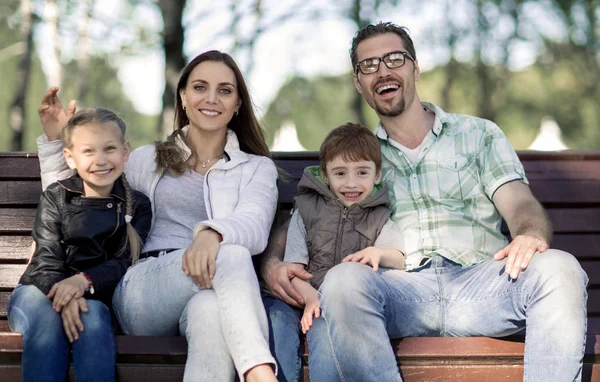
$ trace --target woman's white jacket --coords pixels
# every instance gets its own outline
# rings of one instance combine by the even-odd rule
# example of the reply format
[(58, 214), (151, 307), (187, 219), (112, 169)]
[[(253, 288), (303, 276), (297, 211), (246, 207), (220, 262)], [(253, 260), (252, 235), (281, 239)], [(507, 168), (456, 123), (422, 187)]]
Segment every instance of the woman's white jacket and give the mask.
[[(208, 220), (197, 223), (194, 230), (194, 236), (201, 230), (212, 228), (221, 234), (223, 239), (222, 244), (236, 244), (247, 248), (252, 255), (260, 254), (266, 247), (270, 230), (275, 214), (278, 195), (277, 182), (278, 172), (271, 158), (249, 154), (240, 150), (236, 134), (228, 129), (226, 139), (225, 152), (227, 157), (220, 160), (212, 166), (205, 176), (204, 183), (204, 201), (208, 216)], [(152, 226), (154, 226), (155, 206), (155, 188), (162, 174), (157, 172), (155, 145), (145, 145), (133, 151), (125, 167), (127, 179), (133, 188), (146, 194), (152, 202), (153, 217)], [(37, 139), (43, 189), (59, 179), (64, 179), (72, 175), (72, 171), (68, 168), (62, 153), (63, 147), (59, 140), (49, 142), (45, 134)], [(190, 156), (191, 151), (181, 138), (177, 138), (177, 144)], [(183, 130), (187, 133), (187, 125)]]

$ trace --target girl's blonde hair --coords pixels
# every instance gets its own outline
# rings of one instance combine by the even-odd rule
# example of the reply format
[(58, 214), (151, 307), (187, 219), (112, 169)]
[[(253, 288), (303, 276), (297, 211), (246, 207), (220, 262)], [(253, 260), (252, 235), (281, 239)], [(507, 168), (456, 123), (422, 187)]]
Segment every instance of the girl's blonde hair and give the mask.
[[(92, 123), (103, 125), (111, 125), (117, 127), (119, 132), (119, 139), (122, 145), (126, 144), (125, 138), (126, 126), (122, 119), (118, 117), (115, 113), (107, 109), (99, 108), (90, 108), (80, 110), (74, 114), (62, 131), (60, 138), (64, 147), (71, 148), (72, 144), (72, 134), (76, 127)], [(114, 255), (119, 256), (123, 254), (128, 246), (130, 250), (132, 263), (137, 262), (141, 251), (141, 240), (137, 232), (131, 223), (133, 216), (134, 203), (135, 201), (131, 187), (126, 179), (125, 173), (121, 173), (120, 180), (125, 191), (125, 199), (126, 209), (125, 218), (127, 229), (126, 241), (120, 251)]]

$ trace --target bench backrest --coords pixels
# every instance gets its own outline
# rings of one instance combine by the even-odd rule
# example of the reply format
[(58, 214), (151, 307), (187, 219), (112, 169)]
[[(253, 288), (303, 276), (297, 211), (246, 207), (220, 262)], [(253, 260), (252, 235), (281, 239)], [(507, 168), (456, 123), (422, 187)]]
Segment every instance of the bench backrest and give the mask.
[[(564, 152), (558, 153), (518, 152), (525, 168), (533, 192), (546, 208), (553, 222), (554, 240), (552, 247), (564, 250), (575, 255), (587, 272), (590, 279), (589, 285), (588, 316), (600, 316), (600, 152)], [(38, 159), (36, 154), (20, 153), (0, 153), (0, 329), (6, 327), (6, 308), (10, 295), (27, 263), (31, 241), (30, 235), (41, 190)], [(306, 166), (319, 163), (317, 153), (273, 153), (277, 166), (286, 171), (289, 183), (280, 182), (279, 189), (282, 214), (291, 208), (297, 182)]]

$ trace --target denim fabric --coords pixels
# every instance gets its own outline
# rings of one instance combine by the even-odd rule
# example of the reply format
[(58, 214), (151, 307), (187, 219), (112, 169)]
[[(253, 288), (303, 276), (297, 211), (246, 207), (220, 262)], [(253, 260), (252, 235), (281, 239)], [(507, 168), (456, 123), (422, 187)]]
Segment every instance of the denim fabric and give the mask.
[(295, 382), (302, 380), (301, 358), (303, 350), (300, 347), (300, 332), (301, 328), (300, 321), (304, 311), (293, 307), (267, 294), (263, 294), (263, 301), (269, 322), (269, 343), (271, 351), (277, 362), (279, 372), (278, 375), (278, 381), (283, 382)]
[[(64, 332), (61, 316), (51, 308), (52, 302), (36, 287), (32, 285), (19, 285), (13, 292), (8, 307), (9, 325), (12, 331), (21, 333), (23, 337), (23, 350), (22, 359), (23, 381), (66, 381), (69, 362), (68, 356), (70, 344)], [(72, 345), (74, 369), (77, 381), (95, 381), (102, 382), (115, 380), (115, 364), (116, 358), (115, 345), (111, 322), (111, 315), (109, 309), (100, 301), (87, 299), (88, 313), (81, 313), (81, 318), (84, 328), (79, 337)]]
[(424, 268), (412, 272), (384, 269), (374, 273), (371, 267), (355, 263), (343, 263), (330, 270), (320, 290), (320, 300), (323, 318), (316, 320), (308, 335), (310, 376), (312, 381), (401, 381), (394, 353), (388, 339), (412, 336), (480, 336), (501, 337), (515, 333), (526, 327), (525, 368), (524, 381), (580, 381), (586, 334), (586, 293), (587, 276), (573, 255), (557, 250), (550, 250), (534, 256), (528, 268), (521, 273), (517, 280), (511, 280), (504, 272), (504, 261), (488, 261), (468, 267), (463, 267), (437, 256)]
[[(114, 310), (120, 325), (125, 333), (136, 335), (171, 336), (185, 333), (188, 341), (188, 357), (186, 363), (184, 381), (222, 381), (233, 380), (236, 369), (243, 382), (243, 374), (253, 367), (262, 364), (276, 364), (268, 348), (268, 325), (260, 294), (258, 283), (249, 252), (246, 248), (236, 245), (222, 245), (216, 259), (216, 272), (209, 290), (200, 289), (182, 270), (183, 249), (142, 261), (130, 268), (117, 287), (113, 299)], [(212, 352), (220, 352), (223, 356), (216, 357)]]

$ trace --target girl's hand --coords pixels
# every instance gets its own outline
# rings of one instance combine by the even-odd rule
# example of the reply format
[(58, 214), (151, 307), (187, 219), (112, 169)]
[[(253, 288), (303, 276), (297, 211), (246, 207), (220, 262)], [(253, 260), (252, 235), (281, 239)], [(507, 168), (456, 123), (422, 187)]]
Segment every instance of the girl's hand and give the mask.
[(191, 276), (195, 283), (200, 287), (207, 289), (211, 288), (211, 283), (216, 271), (216, 258), (220, 247), (220, 243), (222, 239), (221, 235), (212, 229), (209, 229), (198, 232), (191, 245), (184, 251), (182, 262), (182, 267), (183, 271), (187, 276)]
[(63, 325), (64, 330), (71, 344), (78, 339), (79, 337), (79, 332), (83, 332), (84, 327), (80, 317), (80, 312), (88, 313), (88, 308), (86, 300), (83, 298), (74, 298), (69, 302), (63, 310), (61, 314)]
[(307, 299), (302, 319), (301, 320), (302, 331), (305, 335), (312, 325), (313, 321), (313, 316), (318, 319), (320, 316), (320, 307), (317, 295), (315, 293), (314, 296), (311, 296)]
[(367, 264), (372, 266), (373, 271), (377, 271), (380, 263), (383, 252), (381, 249), (374, 247), (369, 247), (350, 255), (346, 256), (342, 261), (342, 263), (347, 262), (358, 262), (362, 264)]
[(52, 307), (56, 312), (60, 312), (72, 299), (82, 297), (87, 289), (89, 282), (83, 275), (74, 275), (53, 285), (47, 296), (48, 299), (53, 299)]
[(72, 99), (69, 103), (66, 111), (57, 93), (60, 89), (57, 87), (51, 87), (43, 96), (40, 108), (38, 110), (39, 116), (45, 133), (49, 141), (53, 141), (59, 138), (61, 131), (67, 124), (70, 118), (72, 117), (76, 110), (76, 101)]

